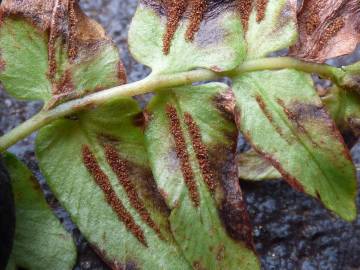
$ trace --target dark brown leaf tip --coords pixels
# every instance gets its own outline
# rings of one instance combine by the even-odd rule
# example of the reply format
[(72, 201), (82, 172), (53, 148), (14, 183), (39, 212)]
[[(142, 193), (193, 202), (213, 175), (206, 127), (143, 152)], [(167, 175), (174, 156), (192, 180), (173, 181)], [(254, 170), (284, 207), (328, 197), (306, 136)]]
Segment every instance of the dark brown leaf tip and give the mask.
[(83, 145), (82, 150), (82, 156), (84, 164), (88, 171), (94, 179), (96, 184), (99, 186), (103, 193), (106, 201), (116, 214), (121, 222), (123, 222), (128, 230), (136, 237), (138, 241), (146, 247), (148, 246), (144, 233), (139, 225), (135, 221), (130, 212), (128, 212), (123, 204), (112, 187), (111, 183), (107, 175), (103, 171), (98, 163), (94, 154), (90, 149), (89, 145)]
[[(114, 46), (110, 38), (105, 33), (102, 27), (93, 20), (87, 17), (81, 10), (77, 0), (50, 0), (46, 1), (40, 0), (24, 0), (20, 1), (14, 0), (4, 0), (1, 6), (1, 16), (2, 20), (9, 18), (24, 19), (48, 36), (48, 76), (53, 85), (53, 94), (68, 92), (70, 91), (69, 84), (64, 88), (64, 77), (69, 77), (68, 74), (62, 74), (59, 80), (56, 75), (61, 72), (59, 68), (60, 63), (57, 63), (57, 46), (61, 46), (64, 51), (66, 51), (70, 64), (78, 64), (83, 61), (87, 61), (98, 54), (105, 46)], [(125, 71), (119, 60), (119, 67), (118, 72), (119, 84), (126, 83), (126, 78)]]
[(200, 196), (191, 165), (186, 143), (177, 111), (175, 107), (171, 105), (166, 105), (166, 114), (169, 120), (170, 128), (170, 132), (172, 136), (175, 143), (176, 153), (178, 158), (180, 162), (182, 174), (183, 174), (184, 180), (189, 192), (189, 195), (195, 207), (198, 207), (200, 204)]
[(297, 44), (291, 48), (290, 53), (293, 56), (310, 61), (319, 62), (323, 62), (328, 59), (351, 53), (359, 42), (360, 40), (360, 6), (358, 0), (342, 0), (338, 1), (328, 0), (304, 0), (298, 15), (299, 34), (300, 34)]

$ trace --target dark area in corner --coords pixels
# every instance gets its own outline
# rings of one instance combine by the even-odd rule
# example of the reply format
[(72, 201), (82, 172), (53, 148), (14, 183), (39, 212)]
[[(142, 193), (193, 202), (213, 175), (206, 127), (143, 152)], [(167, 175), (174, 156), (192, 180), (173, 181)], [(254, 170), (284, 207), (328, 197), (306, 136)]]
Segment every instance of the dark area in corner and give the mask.
[(7, 172), (2, 161), (2, 157), (0, 155), (0, 221), (1, 219), (0, 226), (0, 269), (5, 269), (9, 257), (11, 252), (12, 244), (14, 235), (15, 221), (15, 216), (13, 196), (11, 189), (11, 185), (9, 177)]

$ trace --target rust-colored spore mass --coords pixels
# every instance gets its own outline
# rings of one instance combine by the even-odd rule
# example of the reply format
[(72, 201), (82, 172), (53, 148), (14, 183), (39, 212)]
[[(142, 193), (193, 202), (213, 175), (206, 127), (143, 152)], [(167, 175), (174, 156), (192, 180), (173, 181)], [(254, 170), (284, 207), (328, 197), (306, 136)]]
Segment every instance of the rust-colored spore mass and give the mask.
[(319, 50), (322, 50), (332, 38), (336, 36), (339, 31), (345, 26), (345, 23), (343, 19), (344, 18), (338, 17), (326, 28), (324, 33), (319, 41)]
[(60, 5), (59, 1), (55, 1), (54, 4), (51, 18), (50, 27), (50, 31), (48, 45), (48, 55), (49, 77), (52, 81), (55, 77), (55, 76), (57, 69), (56, 57), (55, 46), (56, 41), (59, 35), (59, 30), (57, 25), (58, 25), (62, 18), (60, 9)]
[(190, 21), (186, 34), (186, 40), (191, 41), (193, 41), (195, 34), (199, 29), (205, 13), (207, 8), (207, 5), (206, 0), (192, 0), (190, 6), (191, 10)]
[(163, 51), (165, 55), (169, 54), (171, 45), (171, 42), (178, 27), (178, 25), (187, 7), (188, 1), (189, 0), (166, 0), (164, 1), (167, 18), (166, 31), (163, 38)]
[(77, 49), (75, 37), (76, 37), (76, 29), (77, 19), (75, 11), (75, 0), (69, 0), (68, 6), (69, 5), (68, 9), (69, 14), (68, 18), (69, 22), (69, 33), (68, 52), (68, 56), (71, 61), (73, 61), (76, 59), (77, 55)]
[(106, 144), (104, 147), (107, 161), (110, 166), (117, 177), (120, 183), (124, 188), (132, 206), (134, 207), (141, 217), (144, 222), (151, 228), (152, 228), (159, 237), (162, 238), (160, 229), (153, 220), (150, 215), (141, 199), (139, 197), (137, 193), (135, 185), (130, 180), (128, 172), (128, 167), (126, 161), (122, 160), (119, 155), (115, 147), (110, 144)]
[(237, 8), (240, 14), (242, 23), (245, 32), (248, 28), (248, 23), (252, 9), (253, 4), (252, 2), (254, 1), (250, 0), (238, 0), (238, 3)]
[(315, 31), (320, 25), (321, 21), (320, 17), (321, 3), (314, 3), (312, 7), (308, 6), (312, 3), (308, 2), (306, 2), (305, 4), (308, 11), (309, 11), (305, 18), (305, 28), (307, 35), (312, 35)]
[(131, 215), (126, 209), (120, 200), (117, 196), (106, 174), (103, 172), (98, 163), (95, 156), (87, 145), (82, 146), (82, 153), (83, 161), (86, 167), (89, 172), (93, 177), (96, 183), (102, 190), (105, 196), (106, 202), (111, 206), (113, 210), (117, 215), (120, 221), (124, 223), (126, 227), (138, 240), (141, 243), (147, 248), (147, 244), (144, 233), (140, 227), (135, 221)]
[(170, 131), (172, 135), (175, 142), (175, 146), (177, 155), (180, 161), (182, 173), (187, 187), (189, 191), (189, 195), (195, 207), (198, 207), (200, 203), (200, 198), (199, 194), (195, 180), (193, 171), (191, 167), (190, 162), (189, 156), (187, 151), (185, 139), (182, 130), (179, 118), (176, 109), (170, 105), (166, 105), (166, 113), (168, 117), (170, 125)]
[(268, 4), (268, 0), (257, 0), (256, 3), (256, 7), (257, 15), (256, 20), (258, 23), (262, 21), (265, 17), (267, 5)]
[(68, 94), (74, 91), (75, 87), (72, 80), (72, 75), (70, 70), (66, 70), (63, 75), (59, 82), (53, 84), (53, 95), (63, 95)]
[(202, 140), (200, 128), (198, 126), (191, 115), (189, 113), (185, 113), (184, 116), (185, 122), (188, 128), (191, 138), (193, 147), (196, 154), (197, 159), (199, 163), (202, 174), (205, 182), (211, 192), (214, 192), (217, 184), (214, 180), (215, 174), (211, 168), (209, 160), (208, 151)]

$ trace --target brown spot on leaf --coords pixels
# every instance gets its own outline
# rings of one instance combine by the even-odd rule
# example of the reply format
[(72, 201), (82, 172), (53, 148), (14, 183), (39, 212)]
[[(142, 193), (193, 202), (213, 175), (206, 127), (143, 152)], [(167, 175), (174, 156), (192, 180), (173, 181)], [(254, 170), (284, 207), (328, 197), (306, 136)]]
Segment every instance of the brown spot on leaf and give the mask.
[(256, 20), (258, 23), (262, 21), (265, 17), (267, 5), (268, 4), (268, 0), (256, 0), (256, 7), (257, 15)]
[(105, 173), (103, 172), (98, 163), (95, 156), (87, 145), (82, 146), (82, 153), (83, 161), (85, 166), (89, 172), (93, 177), (97, 185), (100, 187), (104, 194), (106, 201), (117, 215), (120, 221), (124, 223), (126, 227), (138, 240), (141, 243), (147, 248), (147, 244), (144, 233), (140, 227), (135, 221), (131, 215), (126, 209), (112, 187), (110, 181)]
[(214, 179), (215, 175), (213, 171), (209, 162), (209, 158), (208, 153), (206, 146), (202, 141), (201, 132), (199, 127), (189, 113), (184, 113), (184, 120), (188, 128), (189, 133), (191, 138), (193, 147), (196, 154), (196, 157), (199, 163), (203, 178), (208, 188), (212, 192), (214, 192), (217, 184)]
[(126, 161), (121, 159), (116, 149), (113, 145), (109, 144), (105, 144), (104, 146), (106, 158), (108, 163), (116, 175), (118, 179), (120, 184), (122, 185), (125, 190), (131, 204), (136, 210), (139, 214), (144, 222), (151, 228), (153, 229), (158, 236), (162, 239), (161, 232), (159, 228), (156, 224), (147, 210), (144, 204), (137, 194), (136, 188), (130, 179), (128, 171), (128, 165)]
[(290, 55), (309, 61), (322, 62), (328, 59), (350, 53), (353, 51), (360, 40), (360, 34), (358, 30), (360, 26), (360, 6), (358, 0), (341, 0), (337, 1), (329, 0), (304, 0), (301, 8), (298, 14), (298, 23), (300, 36), (297, 44), (291, 48)]
[(187, 148), (184, 136), (182, 130), (180, 120), (177, 113), (176, 108), (171, 105), (166, 105), (166, 113), (169, 120), (170, 127), (170, 131), (173, 137), (175, 144), (176, 152), (177, 156), (180, 161), (182, 174), (183, 174), (184, 180), (189, 192), (189, 195), (195, 207), (198, 207), (200, 203), (200, 197), (192, 168), (190, 162), (189, 155), (187, 151)]

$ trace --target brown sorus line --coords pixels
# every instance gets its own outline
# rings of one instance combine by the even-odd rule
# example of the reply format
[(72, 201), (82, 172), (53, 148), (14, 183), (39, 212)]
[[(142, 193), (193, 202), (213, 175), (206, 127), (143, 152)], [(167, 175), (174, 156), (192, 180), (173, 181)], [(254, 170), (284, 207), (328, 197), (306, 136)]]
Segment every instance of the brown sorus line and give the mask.
[(51, 19), (50, 28), (50, 32), (48, 44), (48, 59), (49, 73), (49, 77), (52, 81), (54, 79), (56, 72), (57, 66), (56, 62), (55, 43), (59, 33), (58, 30), (57, 25), (59, 22), (60, 17), (59, 10), (61, 13), (60, 8), (60, 4), (57, 0), (56, 2), (55, 0)]
[(237, 8), (240, 14), (244, 31), (247, 31), (248, 27), (248, 23), (250, 16), (252, 8), (252, 4), (253, 0), (237, 0), (238, 2)]
[(187, 30), (186, 35), (186, 40), (191, 41), (193, 41), (195, 34), (199, 29), (205, 13), (207, 8), (207, 4), (205, 0), (192, 0), (190, 6), (191, 8), (190, 23)]
[(76, 26), (77, 20), (75, 10), (74, 4), (75, 6), (75, 0), (70, 0), (68, 4), (69, 5), (68, 8), (69, 15), (68, 20), (69, 36), (68, 47), (68, 55), (69, 59), (73, 61), (76, 58), (77, 54), (77, 49), (75, 37), (76, 35)]
[(163, 51), (165, 55), (169, 54), (171, 45), (171, 42), (177, 29), (182, 16), (187, 8), (188, 0), (166, 0), (164, 1), (167, 18), (167, 20), (166, 31), (163, 38)]
[(162, 239), (161, 232), (159, 228), (155, 223), (148, 212), (144, 204), (137, 194), (135, 185), (131, 181), (129, 177), (128, 171), (128, 167), (125, 161), (121, 159), (117, 151), (114, 146), (110, 144), (106, 144), (104, 147), (107, 161), (113, 171), (116, 175), (118, 179), (120, 184), (122, 185), (126, 192), (131, 204), (136, 210), (139, 214), (144, 222), (151, 228), (153, 229), (158, 236)]
[(113, 210), (118, 216), (119, 220), (123, 222), (128, 230), (147, 248), (147, 243), (143, 232), (139, 225), (137, 225), (135, 221), (129, 212), (125, 208), (113, 189), (107, 175), (103, 172), (98, 163), (95, 156), (91, 151), (88, 145), (83, 145), (82, 149), (82, 153), (83, 161), (86, 167), (89, 172), (93, 177), (96, 183), (102, 190), (105, 196), (106, 202), (111, 206)]
[(317, 2), (317, 3), (310, 2), (306, 2), (305, 4), (306, 6), (302, 8), (308, 11), (308, 13), (305, 18), (306, 22), (305, 24), (305, 28), (307, 35), (312, 35), (316, 29), (316, 28), (320, 26), (320, 21), (321, 23), (320, 17), (321, 3)]
[(205, 182), (211, 192), (214, 192), (216, 187), (216, 183), (214, 180), (215, 175), (210, 165), (207, 148), (202, 141), (201, 133), (200, 129), (190, 114), (186, 112), (184, 115), (185, 122), (188, 128), (191, 138), (193, 147), (195, 151), (197, 159), (199, 163), (202, 174)]
[(344, 19), (342, 17), (338, 17), (327, 27), (320, 40), (319, 41), (319, 51), (323, 49), (334, 36), (342, 29), (345, 25)]
[(59, 82), (53, 84), (53, 94), (55, 95), (59, 95), (68, 94), (74, 91), (75, 87), (72, 81), (72, 75), (70, 70), (66, 70), (62, 76), (62, 77)]
[(268, 0), (257, 0), (256, 3), (256, 7), (257, 15), (256, 20), (257, 22), (261, 22), (265, 17), (266, 9), (268, 2)]
[(191, 167), (188, 153), (187, 151), (185, 139), (182, 130), (179, 118), (176, 109), (170, 105), (166, 105), (166, 113), (169, 120), (170, 126), (170, 131), (172, 135), (175, 142), (175, 146), (178, 159), (179, 158), (181, 166), (181, 170), (187, 187), (188, 188), (190, 197), (195, 207), (198, 207), (200, 202), (200, 198), (196, 183), (194, 178), (194, 174)]

